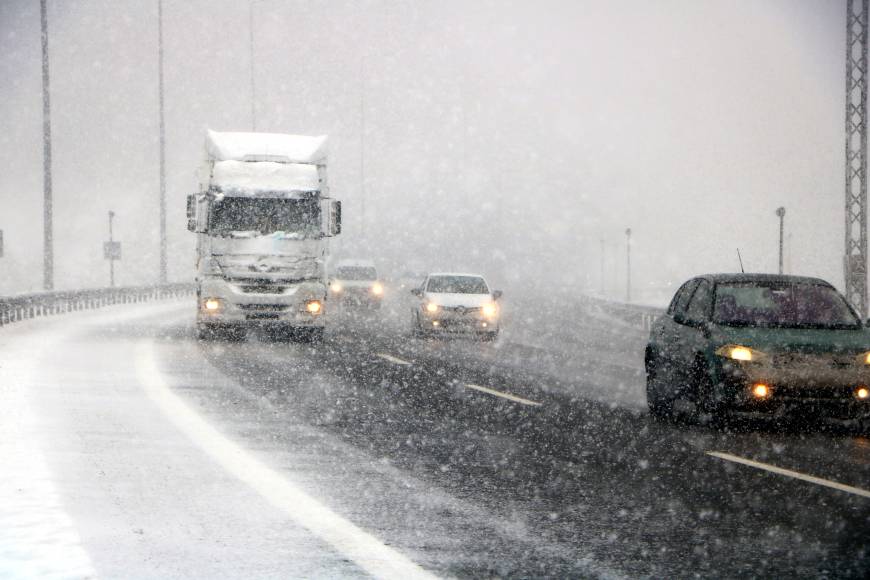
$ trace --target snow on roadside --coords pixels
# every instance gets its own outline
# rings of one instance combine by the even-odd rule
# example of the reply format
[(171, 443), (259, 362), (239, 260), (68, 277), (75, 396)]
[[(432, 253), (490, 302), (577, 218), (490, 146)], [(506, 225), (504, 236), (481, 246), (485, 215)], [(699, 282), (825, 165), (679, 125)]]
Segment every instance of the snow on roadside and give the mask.
[(81, 540), (72, 521), (65, 512), (53, 483), (53, 478), (38, 444), (39, 427), (27, 401), (26, 390), (40, 386), (32, 384), (31, 363), (34, 354), (50, 346), (51, 338), (42, 333), (21, 333), (9, 328), (0, 335), (0, 467), (0, 578), (38, 578), (58, 579), (95, 577), (91, 560), (81, 545)]

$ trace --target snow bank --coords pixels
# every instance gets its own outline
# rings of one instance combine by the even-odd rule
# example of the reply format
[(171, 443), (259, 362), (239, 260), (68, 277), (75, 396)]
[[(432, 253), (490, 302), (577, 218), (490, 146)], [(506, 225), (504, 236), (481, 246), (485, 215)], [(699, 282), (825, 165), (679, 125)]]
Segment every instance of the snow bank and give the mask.
[(284, 163), (325, 163), (327, 155), (327, 136), (307, 136), (284, 134), (237, 132), (219, 132), (208, 130), (205, 148), (210, 158), (216, 161), (272, 161)]
[(255, 194), (259, 192), (315, 191), (320, 189), (317, 169), (316, 165), (308, 165), (293, 163), (259, 162), (255, 163), (231, 160), (215, 162), (211, 183), (224, 193), (233, 194)]

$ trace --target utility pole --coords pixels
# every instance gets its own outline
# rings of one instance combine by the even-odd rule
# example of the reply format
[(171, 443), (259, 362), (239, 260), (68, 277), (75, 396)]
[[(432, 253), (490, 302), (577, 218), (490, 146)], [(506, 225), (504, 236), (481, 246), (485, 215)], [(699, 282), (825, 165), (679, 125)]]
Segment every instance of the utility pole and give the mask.
[(365, 144), (366, 122), (366, 56), (363, 47), (360, 66), (360, 156), (359, 160), (360, 166), (360, 222), (361, 238), (365, 244), (366, 224), (366, 186), (365, 163)]
[(600, 293), (602, 297), (605, 295), (605, 241), (602, 237), (600, 240), (600, 286)]
[[(115, 213), (111, 209), (108, 213), (109, 223), (109, 240), (110, 252), (114, 245), (113, 234), (113, 220)], [(114, 264), (115, 258), (113, 253), (110, 253), (109, 259), (110, 267), (110, 287), (115, 287), (114, 276)]]
[(54, 287), (53, 264), (53, 214), (51, 148), (50, 95), (48, 29), (46, 0), (41, 0), (41, 25), (43, 104), (43, 138), (44, 168), (43, 176), (44, 198), (44, 212), (43, 216), (44, 228), (43, 252), (44, 256), (43, 289), (50, 292)]
[(868, 312), (867, 265), (867, 115), (868, 68), (868, 0), (847, 0), (845, 135), (845, 203), (846, 215), (844, 268), (846, 297), (865, 320)]
[(255, 75), (254, 42), (254, 0), (250, 0), (249, 5), (249, 44), (250, 94), (251, 116), (251, 128), (252, 132), (256, 132), (257, 128), (256, 117), (256, 98)]
[(779, 217), (779, 242), (778, 265), (778, 272), (781, 276), (783, 272), (784, 238), (784, 218), (786, 211), (784, 207), (778, 207), (775, 214)]
[(630, 254), (631, 242), (631, 228), (627, 228), (625, 231), (626, 237), (626, 256), (627, 260), (626, 289), (626, 302), (629, 303), (631, 302), (631, 258)]
[(167, 281), (167, 239), (166, 216), (166, 188), (165, 165), (165, 128), (164, 105), (164, 78), (163, 63), (164, 59), (163, 42), (163, 21), (162, 0), (158, 0), (158, 74), (159, 96), (159, 183), (160, 190), (159, 209), (160, 260), (159, 267), (159, 283), (164, 285)]

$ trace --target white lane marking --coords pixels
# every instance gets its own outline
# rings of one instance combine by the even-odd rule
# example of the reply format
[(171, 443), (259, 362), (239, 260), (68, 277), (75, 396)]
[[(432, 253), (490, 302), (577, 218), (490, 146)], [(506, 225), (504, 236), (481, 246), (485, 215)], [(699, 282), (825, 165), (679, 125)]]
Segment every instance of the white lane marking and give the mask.
[(248, 453), (245, 449), (223, 435), (170, 390), (155, 362), (153, 343), (145, 339), (136, 346), (136, 373), (148, 396), (179, 429), (227, 471), (251, 487), (272, 504), (283, 511), (293, 520), (330, 545), (339, 553), (376, 578), (403, 580), (407, 578), (427, 579), (436, 577), (405, 556), (333, 511)]
[(468, 383), (466, 383), (464, 387), (489, 394), (522, 404), (530, 406), (542, 406), (542, 403), (523, 398), (512, 394), (503, 392), (486, 387)]
[(741, 464), (808, 482), (868, 498), (870, 498), (870, 491), (813, 476), (768, 464), (748, 459), (727, 453), (712, 451), (707, 451), (707, 454), (717, 458)]
[(376, 356), (393, 363), (405, 366), (411, 366), (413, 363), (393, 356), (388, 354), (382, 353), (376, 353)]

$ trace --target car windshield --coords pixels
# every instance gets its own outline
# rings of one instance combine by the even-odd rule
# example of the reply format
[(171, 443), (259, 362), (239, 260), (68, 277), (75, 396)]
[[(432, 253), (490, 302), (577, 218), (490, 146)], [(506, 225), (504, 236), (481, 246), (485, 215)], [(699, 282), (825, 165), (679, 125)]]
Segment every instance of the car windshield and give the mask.
[(841, 295), (830, 286), (808, 283), (751, 282), (720, 284), (716, 287), (713, 321), (717, 323), (732, 326), (749, 326), (795, 328), (856, 328), (860, 326), (860, 322)]
[(281, 232), (307, 238), (320, 236), (320, 207), (317, 199), (292, 199), (228, 197), (215, 203), (210, 216), (209, 233), (218, 236), (226, 236), (250, 233), (265, 235)]
[(354, 266), (344, 266), (336, 269), (334, 278), (344, 280), (360, 280), (364, 281), (377, 279), (377, 273), (376, 269), (372, 267)]
[(431, 293), (479, 294), (488, 294), (489, 290), (483, 278), (472, 276), (434, 276), (429, 278), (427, 286), (427, 291)]

